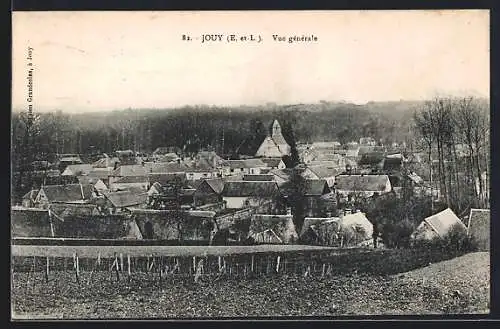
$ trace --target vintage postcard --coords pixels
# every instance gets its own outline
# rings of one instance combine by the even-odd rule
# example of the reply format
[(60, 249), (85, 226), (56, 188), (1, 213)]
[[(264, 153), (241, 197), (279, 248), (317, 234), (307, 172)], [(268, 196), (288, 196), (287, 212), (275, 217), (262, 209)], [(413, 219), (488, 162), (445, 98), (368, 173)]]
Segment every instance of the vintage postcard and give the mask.
[(439, 315), (490, 314), (490, 71), (489, 10), (439, 10), (375, 11), (176, 11), (12, 12), (11, 230), (11, 320), (74, 319), (86, 320), (171, 319), (277, 319)]

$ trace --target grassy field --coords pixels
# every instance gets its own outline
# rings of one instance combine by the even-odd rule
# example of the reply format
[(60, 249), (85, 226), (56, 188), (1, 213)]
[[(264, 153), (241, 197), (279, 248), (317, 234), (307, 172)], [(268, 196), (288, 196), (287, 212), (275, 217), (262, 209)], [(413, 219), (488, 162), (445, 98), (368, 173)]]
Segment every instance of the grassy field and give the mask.
[[(130, 280), (124, 278), (118, 283), (109, 272), (94, 273), (94, 280), (89, 280), (89, 272), (82, 274), (81, 283), (77, 284), (73, 273), (68, 271), (53, 273), (49, 283), (45, 283), (43, 273), (38, 272), (35, 276), (24, 273), (12, 273), (12, 310), (15, 318), (69, 318), (73, 319), (148, 318), (192, 318), (305, 316), (378, 315), (444, 314), (487, 313), (489, 309), (489, 253), (473, 253), (449, 260), (428, 265), (429, 255), (421, 255), (420, 262), (429, 266), (402, 273), (388, 263), (398, 255), (386, 252), (384, 256), (380, 252), (375, 258), (381, 270), (376, 271), (377, 263), (370, 265), (368, 254), (360, 254), (355, 262), (339, 264), (331, 274), (323, 276), (317, 274), (305, 277), (299, 274), (267, 275), (247, 278), (211, 275), (203, 276), (195, 284), (191, 276), (187, 278), (173, 276), (164, 278), (160, 283), (154, 275), (143, 273), (134, 273)], [(417, 265), (409, 261), (399, 261), (399, 268), (404, 270)], [(387, 260), (385, 265), (381, 263), (382, 259)]]

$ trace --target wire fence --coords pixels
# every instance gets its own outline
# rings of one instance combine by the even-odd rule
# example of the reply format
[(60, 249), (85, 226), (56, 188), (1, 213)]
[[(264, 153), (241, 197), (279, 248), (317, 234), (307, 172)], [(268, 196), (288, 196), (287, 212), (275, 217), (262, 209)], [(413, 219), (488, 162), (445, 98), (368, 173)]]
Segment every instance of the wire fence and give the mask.
[(81, 282), (83, 277), (88, 281), (92, 281), (96, 273), (108, 272), (110, 280), (122, 281), (131, 279), (136, 275), (142, 278), (145, 274), (152, 279), (160, 281), (167, 278), (179, 278), (196, 282), (207, 277), (216, 278), (246, 278), (266, 276), (287, 275), (322, 276), (331, 274), (334, 264), (331, 259), (323, 258), (319, 255), (312, 257), (308, 255), (263, 254), (246, 254), (242, 255), (193, 257), (173, 257), (159, 256), (152, 254), (146, 257), (132, 257), (127, 254), (117, 254), (113, 257), (103, 257), (99, 254), (92, 258), (88, 257), (81, 258), (75, 253), (72, 258), (64, 257), (41, 257), (37, 256), (25, 257), (20, 256), (12, 257), (11, 268), (13, 273), (28, 273), (28, 276), (36, 276), (43, 275), (47, 283), (51, 280), (57, 280), (58, 272), (73, 272), (75, 282)]

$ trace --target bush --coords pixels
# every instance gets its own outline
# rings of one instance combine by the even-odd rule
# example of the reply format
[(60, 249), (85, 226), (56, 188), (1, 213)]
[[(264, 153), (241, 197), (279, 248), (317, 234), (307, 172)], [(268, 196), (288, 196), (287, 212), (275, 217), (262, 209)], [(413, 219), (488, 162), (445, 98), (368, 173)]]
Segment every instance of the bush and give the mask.
[(414, 242), (413, 245), (414, 248), (422, 248), (429, 249), (435, 251), (439, 251), (451, 255), (456, 256), (471, 252), (478, 251), (478, 243), (473, 236), (468, 236), (466, 231), (460, 224), (455, 224), (444, 237), (437, 237), (431, 240), (419, 240)]

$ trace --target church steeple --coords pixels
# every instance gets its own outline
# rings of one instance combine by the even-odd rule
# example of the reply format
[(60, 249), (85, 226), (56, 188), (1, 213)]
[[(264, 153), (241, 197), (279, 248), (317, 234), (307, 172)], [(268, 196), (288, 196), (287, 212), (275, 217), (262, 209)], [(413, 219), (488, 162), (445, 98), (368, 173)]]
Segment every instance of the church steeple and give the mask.
[(276, 120), (274, 120), (272, 127), (272, 134), (271, 136), (273, 137), (281, 135), (281, 127), (278, 121)]

